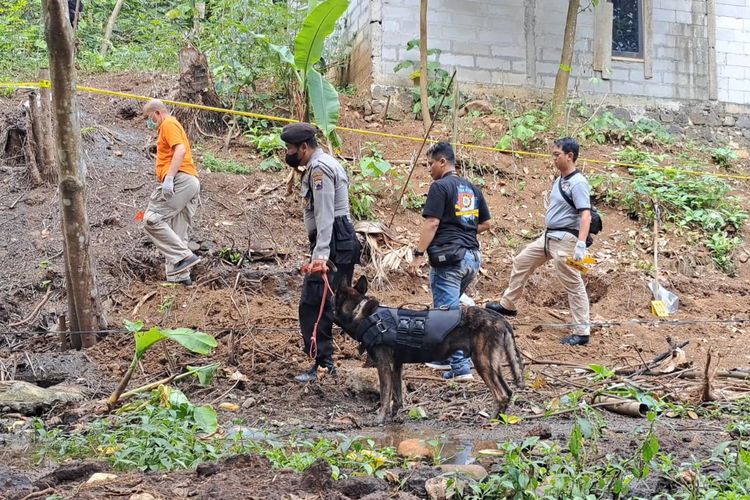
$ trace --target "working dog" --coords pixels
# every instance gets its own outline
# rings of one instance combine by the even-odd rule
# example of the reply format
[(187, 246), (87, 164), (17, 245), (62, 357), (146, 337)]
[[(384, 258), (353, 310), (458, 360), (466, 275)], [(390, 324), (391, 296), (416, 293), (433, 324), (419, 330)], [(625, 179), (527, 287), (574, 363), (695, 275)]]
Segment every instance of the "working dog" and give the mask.
[(360, 342), (377, 366), (380, 386), (380, 409), (376, 420), (380, 425), (388, 418), (394, 417), (402, 406), (402, 364), (407, 363), (423, 362), (447, 358), (456, 351), (461, 350), (473, 360), (476, 370), (490, 390), (495, 400), (495, 416), (504, 411), (513, 393), (503, 377), (501, 368), (505, 359), (508, 363), (517, 387), (523, 387), (523, 366), (521, 357), (516, 345), (512, 327), (501, 314), (479, 307), (461, 306), (460, 320), (439, 344), (430, 345), (416, 352), (411, 348), (392, 347), (381, 344), (364, 347), (363, 330), (367, 325), (367, 318), (379, 311), (380, 301), (366, 295), (368, 286), (367, 278), (362, 275), (354, 287), (341, 287), (335, 292), (334, 311), (334, 321), (350, 336)]

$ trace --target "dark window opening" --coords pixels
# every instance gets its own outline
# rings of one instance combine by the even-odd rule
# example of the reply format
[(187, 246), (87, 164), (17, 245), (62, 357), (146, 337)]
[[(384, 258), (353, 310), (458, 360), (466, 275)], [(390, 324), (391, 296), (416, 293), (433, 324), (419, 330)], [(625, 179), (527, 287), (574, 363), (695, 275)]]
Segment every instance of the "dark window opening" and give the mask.
[(613, 16), (612, 55), (617, 56), (639, 58), (642, 56), (642, 0), (612, 0), (613, 8)]

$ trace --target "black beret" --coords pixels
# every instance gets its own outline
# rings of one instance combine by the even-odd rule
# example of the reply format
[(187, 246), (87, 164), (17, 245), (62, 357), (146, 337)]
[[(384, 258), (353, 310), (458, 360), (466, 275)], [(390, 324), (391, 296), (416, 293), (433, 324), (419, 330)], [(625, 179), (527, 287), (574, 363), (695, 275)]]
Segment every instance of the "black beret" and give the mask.
[(291, 144), (301, 144), (316, 136), (317, 131), (315, 127), (308, 123), (301, 122), (299, 123), (294, 123), (284, 126), (281, 135), (281, 139), (285, 142)]

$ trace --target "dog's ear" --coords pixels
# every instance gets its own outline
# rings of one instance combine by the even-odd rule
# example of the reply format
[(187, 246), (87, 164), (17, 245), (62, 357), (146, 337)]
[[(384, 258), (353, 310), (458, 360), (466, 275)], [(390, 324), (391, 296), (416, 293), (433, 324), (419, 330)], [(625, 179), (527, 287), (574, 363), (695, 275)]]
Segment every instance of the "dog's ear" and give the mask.
[(365, 295), (368, 289), (368, 281), (366, 276), (362, 275), (358, 280), (355, 286), (355, 288), (360, 294)]

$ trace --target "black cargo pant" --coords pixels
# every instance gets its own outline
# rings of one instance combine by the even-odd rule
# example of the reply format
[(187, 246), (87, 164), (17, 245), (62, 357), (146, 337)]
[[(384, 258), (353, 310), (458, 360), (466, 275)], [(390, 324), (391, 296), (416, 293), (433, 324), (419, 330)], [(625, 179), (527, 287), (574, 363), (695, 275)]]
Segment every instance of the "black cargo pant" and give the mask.
[[(334, 292), (341, 286), (351, 286), (354, 267), (360, 260), (360, 247), (352, 224), (346, 216), (335, 218), (332, 234), (329, 259), (336, 267), (336, 271), (329, 271), (327, 275), (330, 286)], [(314, 274), (305, 276), (299, 304), (299, 316), (300, 328), (304, 342), (304, 350), (306, 354), (310, 354), (313, 333), (323, 299), (325, 284), (320, 274)], [(316, 341), (317, 345), (316, 362), (317, 366), (332, 366), (333, 343), (332, 338), (333, 316), (333, 300), (329, 290), (326, 294), (326, 302), (318, 325)], [(317, 234), (313, 233), (310, 237), (311, 250), (315, 248)]]

